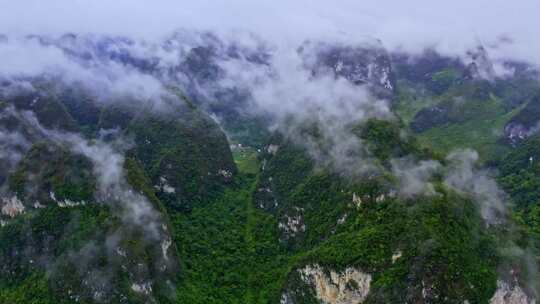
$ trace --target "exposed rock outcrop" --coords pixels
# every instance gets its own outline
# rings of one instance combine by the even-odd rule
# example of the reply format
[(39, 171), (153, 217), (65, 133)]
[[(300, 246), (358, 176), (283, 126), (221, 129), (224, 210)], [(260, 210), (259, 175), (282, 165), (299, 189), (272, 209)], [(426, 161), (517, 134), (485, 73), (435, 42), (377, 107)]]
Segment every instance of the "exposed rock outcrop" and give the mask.
[(324, 270), (321, 266), (316, 264), (306, 266), (298, 271), (303, 281), (313, 287), (317, 298), (323, 303), (328, 304), (353, 304), (362, 303), (366, 298), (369, 292), (372, 278), (370, 274), (365, 273), (355, 268), (349, 267), (340, 272)]
[(283, 233), (285, 238), (287, 239), (295, 237), (299, 233), (305, 232), (306, 228), (304, 222), (302, 214), (305, 211), (301, 208), (295, 207), (293, 214), (285, 214), (282, 220), (278, 223), (278, 227)]
[(535, 304), (536, 300), (529, 297), (520, 286), (516, 285), (511, 285), (504, 281), (500, 280), (497, 283), (497, 289), (495, 293), (491, 299), (489, 303), (492, 304)]
[(2, 201), (1, 213), (12, 218), (19, 214), (24, 212), (25, 208), (21, 201), (15, 196), (11, 197), (2, 199), (1, 203)]

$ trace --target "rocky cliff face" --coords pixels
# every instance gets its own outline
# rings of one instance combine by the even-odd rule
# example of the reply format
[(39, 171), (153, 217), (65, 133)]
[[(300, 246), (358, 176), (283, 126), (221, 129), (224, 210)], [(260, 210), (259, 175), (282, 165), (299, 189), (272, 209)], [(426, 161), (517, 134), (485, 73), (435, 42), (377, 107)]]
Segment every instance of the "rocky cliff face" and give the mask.
[(306, 266), (298, 271), (303, 281), (314, 289), (316, 297), (323, 303), (328, 304), (355, 304), (362, 303), (366, 298), (370, 290), (371, 275), (354, 268), (349, 267), (342, 271), (338, 272), (331, 270), (326, 270), (316, 264)]
[(395, 81), (389, 54), (386, 51), (381, 45), (379, 41), (370, 41), (362, 45), (354, 47), (336, 44), (316, 43), (306, 43), (300, 47), (300, 53), (304, 56), (307, 67), (311, 69), (313, 74), (318, 75), (324, 75), (329, 72), (335, 76), (342, 78), (356, 85), (364, 85), (368, 86), (374, 95), (380, 98), (387, 99), (392, 99), (395, 87)]
[(531, 99), (524, 99), (521, 101), (526, 103), (524, 107), (515, 115), (511, 119), (505, 126), (504, 131), (505, 136), (511, 143), (516, 144), (531, 136), (535, 135), (540, 129), (540, 121), (538, 118), (540, 115), (540, 93)]
[(500, 280), (497, 283), (497, 290), (493, 296), (490, 300), (490, 304), (535, 304), (536, 300), (529, 297), (518, 284), (510, 284), (504, 281)]

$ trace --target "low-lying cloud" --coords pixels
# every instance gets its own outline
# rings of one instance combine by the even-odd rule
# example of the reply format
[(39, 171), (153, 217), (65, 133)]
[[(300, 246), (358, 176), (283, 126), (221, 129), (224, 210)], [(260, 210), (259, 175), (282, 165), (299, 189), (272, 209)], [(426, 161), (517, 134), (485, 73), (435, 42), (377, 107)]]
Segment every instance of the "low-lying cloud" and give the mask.
[(437, 172), (441, 169), (441, 165), (438, 161), (430, 160), (415, 161), (411, 156), (407, 157), (391, 160), (391, 169), (393, 174), (398, 180), (399, 194), (404, 197), (412, 197), (418, 195), (425, 195), (430, 196), (436, 194), (432, 181), (435, 174)]
[(470, 197), (478, 206), (480, 213), (486, 224), (491, 225), (506, 223), (507, 210), (505, 204), (506, 195), (497, 183), (492, 172), (477, 166), (479, 158), (477, 151), (469, 149), (463, 150), (453, 150), (447, 155), (444, 165), (434, 160), (415, 160), (410, 156), (391, 160), (391, 169), (398, 182), (398, 195), (408, 198), (421, 195), (428, 196), (439, 195), (433, 184), (439, 180), (448, 188), (459, 193)]
[(540, 46), (535, 29), (539, 26), (536, 16), (538, 5), (534, 0), (511, 2), (499, 0), (436, 2), (425, 0), (417, 0), (404, 2), (388, 1), (359, 1), (348, 0), (336, 2), (318, 1), (273, 1), (221, 0), (183, 1), (161, 0), (149, 2), (140, 0), (133, 1), (123, 0), (111, 2), (103, 0), (91, 1), (77, 1), (57, 0), (44, 2), (37, 0), (24, 0), (4, 4), (0, 16), (0, 28), (9, 33), (30, 34), (96, 33), (160, 39), (179, 28), (216, 31), (228, 35), (232, 32), (249, 31), (275, 42), (287, 44), (297, 44), (305, 39), (359, 42), (367, 37), (380, 39), (387, 48), (419, 52), (428, 47), (434, 47), (444, 53), (461, 55), (480, 43), (491, 48), (493, 58), (511, 58), (540, 63)]
[(82, 55), (93, 56), (86, 49), (77, 49), (78, 53), (69, 55), (69, 48), (62, 49), (59, 45), (45, 43), (37, 38), (10, 37), (6, 42), (0, 42), (0, 56), (2, 60), (2, 68), (0, 72), (0, 78), (4, 80), (17, 81), (23, 81), (29, 78), (38, 77), (60, 81), (67, 85), (81, 84), (92, 89), (99, 98), (103, 100), (109, 99), (113, 96), (131, 96), (141, 100), (150, 100), (159, 101), (163, 95), (167, 93), (161, 82), (152, 76), (141, 72), (129, 66), (113, 61), (103, 61), (86, 59), (77, 57)]
[(272, 129), (277, 130), (295, 142), (306, 146), (311, 155), (319, 164), (332, 166), (342, 172), (357, 173), (366, 172), (374, 165), (366, 159), (371, 156), (363, 146), (360, 139), (352, 133), (353, 127), (371, 118), (389, 119), (393, 117), (388, 100), (380, 99), (371, 94), (368, 85), (356, 85), (341, 77), (337, 78), (331, 72), (316, 76), (306, 67), (302, 54), (291, 49), (279, 49), (273, 53), (268, 65), (255, 64), (241, 60), (230, 60), (222, 62), (221, 66), (227, 75), (219, 84), (224, 88), (240, 88), (250, 92), (250, 110), (256, 113), (263, 113), (272, 119)]
[[(40, 260), (46, 260), (45, 265), (54, 276), (58, 266), (67, 262), (73, 263), (82, 279), (82, 284), (90, 290), (93, 298), (98, 301), (106, 301), (113, 285), (114, 272), (119, 266), (128, 273), (135, 292), (139, 285), (148, 286), (148, 290), (144, 291), (144, 296), (152, 299), (151, 287), (159, 280), (166, 280), (174, 274), (175, 263), (171, 249), (171, 238), (164, 217), (149, 200), (146, 196), (136, 190), (128, 183), (125, 172), (123, 150), (130, 146), (120, 139), (107, 143), (100, 140), (90, 141), (77, 134), (48, 129), (42, 126), (35, 115), (29, 111), (20, 112), (9, 106), (8, 110), (25, 124), (31, 128), (37, 139), (65, 148), (73, 153), (86, 157), (92, 164), (94, 175), (97, 181), (95, 197), (96, 202), (71, 202), (75, 205), (88, 203), (107, 204), (112, 215), (120, 220), (119, 226), (98, 239), (104, 239), (104, 243), (99, 245), (97, 240), (90, 240), (79, 249), (70, 251), (58, 260), (53, 260), (49, 257), (39, 257)], [(145, 261), (141, 257), (127, 256), (126, 240), (133, 240), (135, 237), (142, 246), (152, 248), (152, 261)], [(28, 149), (33, 141), (19, 132), (13, 132), (8, 137), (17, 139), (12, 145), (19, 144)], [(104, 246), (109, 264), (106, 269), (96, 267), (96, 260), (100, 255)], [(51, 199), (60, 204), (52, 191)], [(134, 260), (138, 263), (136, 267), (129, 266)], [(0, 160), (4, 161), (5, 157), (0, 152)], [(5, 134), (0, 130), (0, 135)]]
[(471, 195), (474, 200), (479, 204), (482, 217), (490, 224), (502, 223), (506, 214), (506, 207), (504, 203), (505, 194), (499, 187), (495, 180), (489, 174), (488, 170), (479, 170), (474, 167), (478, 159), (478, 152), (468, 149), (460, 151), (454, 151), (447, 156), (447, 160), (450, 168), (443, 181), (445, 185), (460, 192)]

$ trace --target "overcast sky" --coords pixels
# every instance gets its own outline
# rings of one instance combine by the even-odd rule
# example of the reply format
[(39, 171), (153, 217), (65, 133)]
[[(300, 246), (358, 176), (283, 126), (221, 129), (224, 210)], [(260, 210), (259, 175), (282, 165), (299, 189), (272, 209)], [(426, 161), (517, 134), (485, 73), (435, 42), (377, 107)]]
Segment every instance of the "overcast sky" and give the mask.
[(408, 50), (419, 50), (435, 44), (440, 51), (460, 52), (479, 41), (487, 45), (495, 43), (501, 38), (512, 39), (512, 43), (499, 48), (500, 56), (512, 56), (518, 59), (540, 62), (540, 20), (537, 16), (540, 6), (538, 0), (505, 1), (501, 0), (462, 0), (444, 1), (422, 0), (403, 1), (375, 0), (349, 0), (333, 1), (311, 0), (192, 0), (113, 0), (0, 0), (2, 4), (0, 12), (0, 30), (10, 34), (43, 33), (54, 34), (66, 32), (86, 32), (140, 36), (148, 39), (161, 37), (178, 28), (218, 30), (224, 32), (235, 30), (254, 32), (266, 39), (282, 43), (297, 42), (307, 38), (326, 39), (341, 39), (352, 42), (370, 37), (380, 39), (389, 48), (403, 47)]

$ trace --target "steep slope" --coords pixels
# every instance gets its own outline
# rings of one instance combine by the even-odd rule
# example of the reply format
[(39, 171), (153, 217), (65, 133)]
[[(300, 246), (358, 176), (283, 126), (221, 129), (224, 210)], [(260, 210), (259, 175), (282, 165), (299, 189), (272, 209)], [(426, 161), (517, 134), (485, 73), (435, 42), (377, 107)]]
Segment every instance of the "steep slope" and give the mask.
[[(186, 106), (185, 102), (171, 103), (170, 113), (159, 112), (136, 100), (110, 104), (97, 102), (91, 95), (74, 87), (36, 96), (24, 94), (6, 95), (0, 116), (3, 145), (8, 153), (0, 155), (5, 169), (2, 179), (1, 221), (0, 236), (4, 245), (0, 257), (2, 264), (0, 302), (25, 303), (29, 294), (44, 293), (34, 298), (41, 303), (170, 303), (176, 298), (176, 287), (182, 274), (176, 245), (172, 243), (174, 229), (169, 220), (170, 216), (222, 191), (224, 185), (231, 182), (236, 170), (225, 136), (211, 119), (196, 109)], [(121, 107), (122, 111), (116, 111), (111, 108)]]
[[(396, 196), (392, 180), (382, 176), (350, 182), (323, 169), (312, 170), (302, 166), (306, 161), (301, 150), (291, 149), (290, 144), (280, 142), (268, 147), (270, 151), (255, 197), (254, 205), (273, 214), (278, 222), (280, 244), (298, 257), (292, 265), (281, 296), (282, 303), (341, 303), (436, 302), (440, 299), (453, 299), (457, 304), (466, 300), (476, 303), (486, 302), (495, 291), (497, 257), (495, 243), (481, 223), (477, 208), (473, 202), (448, 190), (439, 189), (441, 196), (421, 196), (405, 199)], [(381, 143), (370, 141), (382, 151), (387, 147), (399, 146), (399, 137), (382, 137), (385, 128), (372, 121), (364, 132), (367, 137), (370, 132), (378, 132), (372, 137)], [(414, 153), (414, 146), (403, 142), (406, 154)], [(396, 157), (404, 152), (390, 150), (388, 154), (378, 154)], [(387, 129), (387, 134), (393, 133)]]

